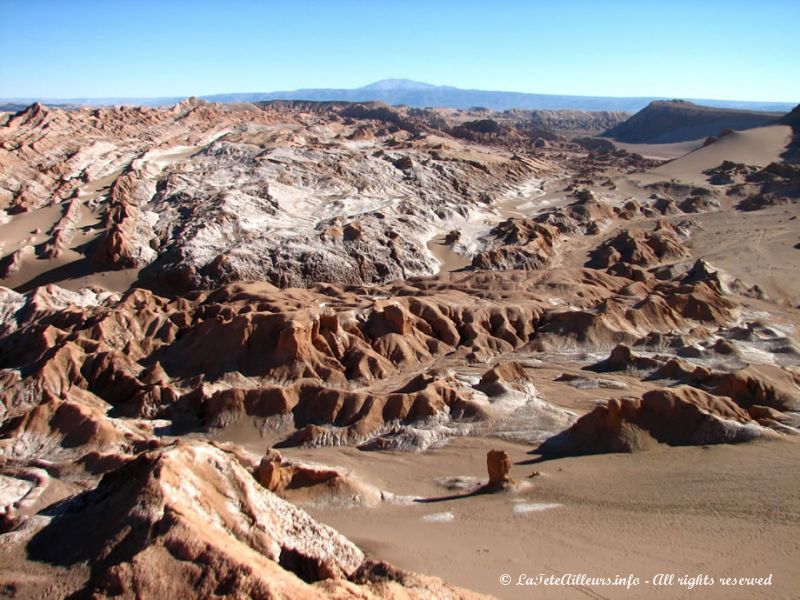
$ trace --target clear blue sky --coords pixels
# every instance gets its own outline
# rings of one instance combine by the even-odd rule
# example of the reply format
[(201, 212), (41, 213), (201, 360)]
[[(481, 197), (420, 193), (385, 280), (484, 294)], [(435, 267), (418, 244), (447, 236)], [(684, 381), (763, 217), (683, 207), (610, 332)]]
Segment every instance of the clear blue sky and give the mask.
[(494, 1), (266, 0), (183, 1), (169, 0), (0, 0), (0, 97), (146, 97), (285, 90), (307, 87), (356, 87), (384, 78), (405, 78), (466, 88), (581, 95), (659, 96), (800, 102), (800, 0), (727, 1), (697, 0)]

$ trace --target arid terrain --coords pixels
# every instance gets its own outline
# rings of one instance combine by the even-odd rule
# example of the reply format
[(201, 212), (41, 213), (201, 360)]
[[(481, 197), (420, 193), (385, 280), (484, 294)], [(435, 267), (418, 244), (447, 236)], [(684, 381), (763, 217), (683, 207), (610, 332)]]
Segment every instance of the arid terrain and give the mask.
[[(800, 106), (787, 115), (656, 101), (638, 113), (414, 108), (373, 103), (277, 101), (220, 105), (190, 98), (170, 108), (129, 107), (56, 109), (34, 104), (16, 113), (0, 113), (0, 568), (0, 595), (24, 598), (478, 598), (795, 598), (800, 585), (800, 219)], [(635, 589), (583, 581), (561, 586), (517, 586), (519, 576), (640, 577)], [(722, 586), (719, 577), (768, 578), (771, 583)], [(706, 574), (716, 583), (692, 590), (677, 579)], [(672, 585), (650, 583), (659, 574), (676, 574)]]

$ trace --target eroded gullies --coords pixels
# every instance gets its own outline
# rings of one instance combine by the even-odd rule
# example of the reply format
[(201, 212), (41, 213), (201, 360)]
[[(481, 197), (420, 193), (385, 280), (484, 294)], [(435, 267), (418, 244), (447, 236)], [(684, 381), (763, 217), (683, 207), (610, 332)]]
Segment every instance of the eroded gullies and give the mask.
[[(238, 109), (190, 101), (168, 110), (121, 108), (66, 112), (31, 106), (2, 127), (3, 255), (17, 273), (4, 281), (25, 291), (0, 290), (0, 368), (5, 532), (14, 574), (40, 568), (50, 578), (53, 550), (94, 571), (69, 567), (68, 593), (108, 594), (111, 585), (96, 557), (112, 554), (121, 560), (112, 591), (150, 590), (159, 581), (185, 591), (198, 575), (215, 592), (298, 596), (349, 589), (372, 593), (390, 570), (366, 561), (356, 546), (320, 524), (327, 521), (404, 567), (433, 572), (493, 590), (502, 569), (488, 549), (500, 544), (529, 548), (532, 531), (561, 565), (584, 552), (603, 562), (616, 535), (642, 556), (692, 569), (697, 565), (675, 550), (696, 533), (671, 519), (685, 513), (716, 534), (691, 545), (698, 548), (733, 530), (751, 536), (754, 560), (783, 561), (742, 518), (719, 521), (718, 506), (727, 515), (762, 514), (742, 479), (758, 481), (781, 509), (758, 524), (777, 540), (792, 528), (786, 482), (764, 466), (772, 458), (788, 465), (798, 424), (797, 286), (790, 271), (763, 267), (796, 263), (794, 166), (761, 164), (781, 155), (778, 136), (755, 131), (713, 143), (669, 165), (616, 149), (610, 140), (531, 133), (531, 114), (391, 108), (379, 105), (272, 104)], [(117, 545), (125, 519), (139, 519), (155, 532), (150, 538)], [(100, 528), (86, 553), (63, 543), (88, 521)], [(448, 584), (402, 572), (391, 582), (439, 593)], [(487, 452), (498, 452), (506, 472), (487, 480)], [(488, 116), (500, 123), (490, 136), (463, 125)], [(706, 165), (730, 150), (751, 166)], [(455, 573), (433, 558), (451, 551), (465, 568)], [(621, 498), (622, 473), (641, 487)], [(746, 476), (718, 475), (718, 468), (740, 465)], [(653, 528), (672, 541), (655, 548)], [(250, 574), (218, 587), (232, 572)], [(568, 115), (590, 125), (597, 116)], [(19, 590), (43, 590), (28, 580)]]

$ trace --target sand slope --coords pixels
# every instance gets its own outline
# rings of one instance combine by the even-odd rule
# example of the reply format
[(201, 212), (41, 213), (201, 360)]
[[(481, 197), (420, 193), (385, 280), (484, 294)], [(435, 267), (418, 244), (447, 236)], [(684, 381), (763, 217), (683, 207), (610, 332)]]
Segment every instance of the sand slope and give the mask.
[[(511, 476), (531, 486), (517, 492), (402, 506), (385, 505), (373, 511), (309, 509), (315, 517), (338, 528), (363, 548), (402, 567), (440, 576), (456, 584), (507, 599), (661, 598), (665, 599), (794, 598), (800, 582), (800, 575), (794, 567), (800, 532), (798, 461), (800, 445), (794, 441), (700, 448), (666, 449), (631, 455), (606, 455), (555, 460), (538, 464), (514, 464)], [(459, 475), (485, 478), (483, 459), (488, 448), (506, 448), (516, 463), (532, 459), (525, 448), (485, 439), (463, 439), (443, 449), (412, 457), (405, 455), (356, 456), (345, 450), (325, 454), (325, 460), (344, 465), (357, 464), (361, 473), (395, 492), (433, 497), (463, 494), (462, 490), (449, 490), (435, 480)], [(631, 590), (602, 587), (541, 587), (503, 586), (498, 578), (508, 572), (516, 581), (520, 574), (586, 573), (593, 576), (635, 575), (645, 580), (659, 573), (724, 576), (775, 576), (771, 588), (725, 589), (718, 585), (690, 591), (676, 586), (659, 588), (645, 584)], [(305, 458), (319, 459), (321, 451), (298, 451)], [(541, 476), (527, 478), (535, 469)]]
[(736, 131), (724, 136), (712, 144), (701, 148), (649, 171), (641, 177), (641, 181), (673, 179), (700, 184), (707, 184), (707, 176), (703, 174), (704, 170), (719, 166), (724, 160), (751, 165), (763, 166), (780, 159), (780, 155), (789, 143), (793, 131), (788, 125), (772, 125), (744, 131)]

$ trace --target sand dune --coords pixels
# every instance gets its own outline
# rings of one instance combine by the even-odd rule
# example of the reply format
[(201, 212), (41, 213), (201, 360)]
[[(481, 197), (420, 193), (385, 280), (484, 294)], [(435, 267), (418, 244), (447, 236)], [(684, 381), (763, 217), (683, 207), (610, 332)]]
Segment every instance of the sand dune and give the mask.
[(673, 178), (702, 185), (707, 184), (709, 178), (702, 172), (718, 166), (725, 160), (750, 165), (765, 166), (770, 163), (780, 160), (780, 156), (785, 150), (790, 141), (792, 134), (791, 127), (784, 125), (771, 125), (743, 131), (735, 131), (722, 137), (715, 142), (669, 162), (646, 173), (641, 179), (645, 182)]
[(614, 140), (614, 145), (618, 148), (634, 153), (640, 154), (646, 158), (661, 160), (669, 160), (677, 158), (702, 147), (705, 140), (704, 138), (680, 142), (657, 144), (633, 143), (625, 143)]

